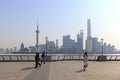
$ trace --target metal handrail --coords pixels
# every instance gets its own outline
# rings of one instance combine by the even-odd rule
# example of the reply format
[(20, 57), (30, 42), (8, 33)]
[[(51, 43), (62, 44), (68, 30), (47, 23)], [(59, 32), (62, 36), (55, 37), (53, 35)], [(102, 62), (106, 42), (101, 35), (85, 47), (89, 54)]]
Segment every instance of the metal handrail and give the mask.
[[(34, 61), (35, 54), (0, 54), (0, 61)], [(47, 56), (51, 58), (49, 58), (50, 62), (52, 60), (60, 61), (58, 60), (82, 60), (83, 58), (83, 54), (47, 54)], [(104, 54), (104, 56), (107, 56), (107, 60), (110, 61), (114, 61), (112, 60), (116, 61), (120, 60), (120, 54)], [(91, 60), (96, 61), (98, 56), (102, 54), (88, 54), (88, 60)], [(112, 57), (115, 57), (115, 59), (112, 59)], [(41, 57), (41, 54), (40, 55)], [(15, 58), (17, 59), (14, 59)]]

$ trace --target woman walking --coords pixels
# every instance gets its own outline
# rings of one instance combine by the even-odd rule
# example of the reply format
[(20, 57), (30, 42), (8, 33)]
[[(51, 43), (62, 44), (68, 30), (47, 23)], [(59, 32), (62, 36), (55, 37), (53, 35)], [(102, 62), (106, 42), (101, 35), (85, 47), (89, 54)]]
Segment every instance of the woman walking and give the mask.
[(84, 63), (83, 70), (85, 71), (88, 65), (87, 61), (88, 63), (88, 56), (86, 51), (83, 56), (84, 57), (83, 62)]
[(46, 60), (45, 56), (46, 58), (45, 53), (43, 50), (42, 56), (41, 54), (42, 60), (41, 65), (43, 61), (45, 65)]

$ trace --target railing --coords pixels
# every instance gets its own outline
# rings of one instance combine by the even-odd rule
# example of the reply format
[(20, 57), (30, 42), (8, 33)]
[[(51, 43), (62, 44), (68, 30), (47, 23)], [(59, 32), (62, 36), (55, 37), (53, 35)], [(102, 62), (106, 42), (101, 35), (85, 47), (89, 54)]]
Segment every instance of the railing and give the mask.
[[(0, 62), (5, 62), (6, 61), (7, 62), (18, 61), (22, 62), (20, 61), (34, 61), (35, 59), (35, 54), (0, 54)], [(53, 61), (68, 60), (82, 60), (83, 58), (83, 54), (47, 54), (47, 61)], [(120, 61), (120, 54), (104, 54), (104, 56), (107, 56), (107, 61)], [(96, 61), (97, 59), (97, 57), (101, 54), (88, 54), (88, 60)]]

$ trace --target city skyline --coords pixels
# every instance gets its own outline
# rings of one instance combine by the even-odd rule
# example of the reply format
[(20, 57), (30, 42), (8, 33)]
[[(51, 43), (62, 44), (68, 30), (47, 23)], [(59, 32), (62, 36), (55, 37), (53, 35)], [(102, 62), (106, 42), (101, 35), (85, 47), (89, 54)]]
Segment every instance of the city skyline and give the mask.
[(39, 22), (39, 31), (40, 29), (39, 38), (39, 43), (41, 44), (45, 43), (45, 38), (47, 35), (48, 39), (48, 40), (52, 41), (58, 39), (59, 41), (59, 45), (62, 45), (62, 36), (70, 34), (72, 39), (76, 40), (76, 34), (80, 32), (81, 29), (85, 30), (84, 31), (84, 41), (86, 40), (87, 36), (87, 19), (91, 19), (91, 35), (97, 37), (98, 37), (99, 42), (102, 37), (104, 40), (104, 42), (112, 44), (118, 49), (120, 49), (120, 44), (119, 46), (120, 41), (119, 34), (120, 34), (119, 27), (120, 26), (119, 21), (120, 15), (119, 17), (120, 9), (119, 11), (120, 4), (119, 6), (120, 1), (118, 0), (114, 1), (110, 0), (103, 0), (99, 1), (91, 0), (92, 1), (86, 0), (74, 0), (76, 1), (70, 0), (65, 0), (58, 1), (54, 0), (48, 1), (50, 0), (45, 1), (37, 0), (33, 1), (25, 0), (27, 1), (21, 0), (22, 1), (14, 0), (9, 1), (7, 0), (1, 0), (0, 3), (0, 7), (1, 11), (0, 16), (1, 17), (0, 22), (0, 37), (1, 35), (0, 44), (0, 48), (13, 48), (15, 47), (20, 48), (20, 44), (23, 42), (27, 47), (31, 45), (35, 46), (36, 42), (36, 37), (35, 33), (36, 27), (36, 20), (38, 16)]

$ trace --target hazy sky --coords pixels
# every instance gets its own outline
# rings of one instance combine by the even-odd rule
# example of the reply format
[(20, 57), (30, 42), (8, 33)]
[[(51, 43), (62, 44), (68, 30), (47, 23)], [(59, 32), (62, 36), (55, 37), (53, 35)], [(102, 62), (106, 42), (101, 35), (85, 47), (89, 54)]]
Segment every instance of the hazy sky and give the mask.
[(27, 48), (30, 45), (35, 45), (35, 41), (36, 37), (35, 33), (37, 22), (37, 18), (38, 16), (39, 23), (39, 27), (40, 33), (39, 38), (40, 38), (39, 42), (41, 43), (45, 43), (45, 38), (47, 35), (49, 40), (54, 40), (54, 42), (57, 38), (59, 40), (59, 44), (62, 44), (62, 41), (63, 35), (67, 35), (70, 34), (72, 39), (76, 40), (76, 36), (82, 28), (84, 31), (84, 39), (86, 39), (87, 19), (89, 18), (91, 19), (91, 23), (92, 37), (98, 37), (99, 42), (101, 38), (103, 38), (105, 42), (115, 45), (117, 49), (120, 49), (120, 22), (120, 0), (0, 0), (0, 48), (11, 48), (15, 47), (19, 48), (21, 43), (23, 42)]

